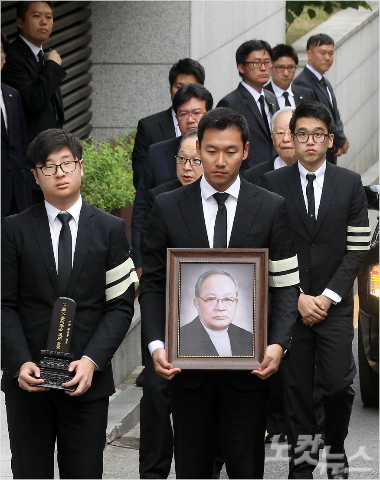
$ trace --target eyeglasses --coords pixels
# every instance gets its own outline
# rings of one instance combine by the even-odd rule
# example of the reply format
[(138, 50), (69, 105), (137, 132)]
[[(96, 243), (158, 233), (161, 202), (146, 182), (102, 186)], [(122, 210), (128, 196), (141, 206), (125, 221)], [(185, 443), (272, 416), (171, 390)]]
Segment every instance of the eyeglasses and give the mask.
[(272, 132), (275, 136), (276, 137), (281, 139), (284, 138), (285, 134), (289, 134), (287, 135), (292, 136), (292, 134), (290, 130), (287, 130), (283, 132)]
[(206, 112), (196, 111), (192, 111), (194, 112), (181, 112), (177, 114), (178, 119), (181, 120), (187, 120), (190, 116), (195, 120), (197, 120), (201, 118)]
[(221, 299), (214, 297), (210, 297), (206, 299), (201, 298), (203, 297), (197, 297), (203, 300), (206, 304), (207, 305), (214, 307), (214, 306), (218, 305), (219, 301), (225, 305), (223, 306), (230, 307), (235, 303), (236, 303), (238, 299), (237, 298), (227, 297)]
[(280, 65), (276, 66), (272, 65), (276, 70), (278, 73), (282, 73), (285, 71), (283, 70), (288, 70), (289, 73), (294, 73), (297, 68), (297, 66), (296, 65), (292, 65), (287, 67)]
[(200, 159), (189, 159), (182, 156), (175, 156), (176, 160), (176, 163), (182, 165), (186, 165), (186, 164), (188, 161), (191, 166), (195, 166), (199, 167), (202, 163), (202, 160)]
[(311, 135), (315, 143), (319, 143), (320, 144), (324, 142), (326, 137), (330, 137), (330, 134), (326, 134), (321, 132), (311, 133), (313, 134), (308, 134), (304, 132), (298, 132), (300, 133), (295, 133), (294, 135), (299, 143), (306, 143)]
[(58, 167), (60, 167), (63, 173), (70, 173), (76, 170), (76, 164), (81, 161), (79, 160), (75, 160), (77, 161), (69, 161), (56, 165), (46, 165), (42, 167), (36, 167), (36, 169), (40, 169), (42, 172), (44, 176), (52, 176), (56, 174), (57, 172)]
[(267, 69), (270, 66), (271, 62), (271, 60), (265, 60), (263, 61), (257, 60), (250, 62), (242, 62), (245, 64), (254, 64), (252, 65), (256, 68), (260, 68), (263, 64)]

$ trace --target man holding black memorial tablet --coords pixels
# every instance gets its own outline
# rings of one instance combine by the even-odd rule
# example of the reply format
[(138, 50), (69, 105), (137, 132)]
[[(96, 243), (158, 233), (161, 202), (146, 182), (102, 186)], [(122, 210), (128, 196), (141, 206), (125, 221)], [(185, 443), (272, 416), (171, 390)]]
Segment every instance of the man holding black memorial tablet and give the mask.
[[(57, 440), (59, 478), (102, 478), (103, 452), (105, 444), (109, 396), (115, 392), (111, 363), (111, 359), (127, 332), (132, 319), (135, 288), (138, 281), (130, 255), (130, 248), (126, 236), (124, 222), (82, 201), (80, 190), (83, 172), (82, 148), (78, 139), (62, 130), (51, 129), (40, 133), (29, 146), (27, 155), (35, 178), (44, 193), (45, 201), (19, 214), (4, 219), (2, 229), (2, 360), (5, 370), (2, 380), (2, 389), (5, 395), (12, 460), (12, 470), (15, 478), (54, 478), (54, 449)], [(70, 331), (70, 352), (75, 357), (68, 368), (75, 376), (59, 388), (44, 388), (44, 379), (37, 365), (41, 352), (51, 340), (55, 324), (51, 320), (53, 307), (58, 297), (68, 297), (76, 302), (76, 313)], [(64, 390), (76, 386), (74, 391)]]

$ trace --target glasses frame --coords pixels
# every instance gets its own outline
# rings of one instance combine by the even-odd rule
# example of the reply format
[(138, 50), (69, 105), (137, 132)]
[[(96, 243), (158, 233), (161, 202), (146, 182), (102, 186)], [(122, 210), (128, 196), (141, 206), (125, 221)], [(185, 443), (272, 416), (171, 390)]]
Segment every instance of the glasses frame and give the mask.
[[(325, 142), (326, 138), (326, 137), (330, 137), (330, 134), (327, 134), (323, 132), (317, 132), (309, 134), (305, 132), (300, 132), (292, 134), (294, 135), (292, 136), (295, 137), (299, 143), (306, 143), (310, 140), (309, 139), (311, 135), (313, 137), (313, 141), (317, 144), (322, 144)], [(317, 141), (314, 136), (314, 135), (318, 134), (322, 134), (324, 137), (322, 141), (322, 142)], [(304, 142), (299, 140), (298, 137), (299, 134), (307, 135), (307, 139)]]
[(278, 73), (279, 72), (283, 72), (284, 70), (288, 70), (289, 73), (293, 73), (293, 67), (294, 69), (294, 73), (297, 70), (298, 66), (296, 65), (288, 67), (282, 66), (283, 65), (278, 65), (276, 66), (272, 64), (272, 67), (276, 69)]
[[(238, 300), (238, 298), (227, 297), (223, 298), (218, 298), (210, 297), (212, 298), (210, 299), (203, 299), (203, 298), (199, 296), (198, 298), (202, 299), (207, 305), (207, 302), (210, 306), (215, 307), (219, 304), (219, 300), (225, 307), (230, 306), (232, 307)], [(227, 300), (232, 300), (232, 304), (230, 305), (223, 303)], [(210, 300), (215, 301), (216, 299), (216, 304), (213, 305)]]
[(263, 60), (265, 61), (255, 60), (257, 61), (245, 62), (242, 63), (246, 64), (252, 64), (254, 68), (261, 68), (261, 67), (263, 64), (266, 68), (271, 66), (271, 60)]
[[(176, 162), (177, 164), (185, 166), (188, 161), (191, 166), (200, 167), (202, 164), (202, 160), (200, 159), (189, 159), (185, 157), (177, 155), (174, 157), (176, 158)], [(182, 163), (177, 159), (184, 159), (185, 161), (186, 162)], [(195, 162), (199, 162), (199, 164), (197, 163), (193, 163)]]
[[(52, 165), (45, 165), (41, 167), (36, 167), (35, 166), (36, 170), (41, 170), (42, 174), (47, 177), (56, 175), (58, 168), (59, 167), (60, 167), (63, 173), (71, 173), (75, 171), (76, 169), (77, 163), (81, 162), (79, 161), (81, 160), (70, 160), (68, 161), (60, 163), (62, 164)], [(63, 170), (62, 165), (66, 164), (67, 163), (74, 163), (75, 165), (74, 169), (69, 171), (67, 171)], [(46, 167), (52, 167), (55, 166), (55, 172), (51, 174), (47, 175), (44, 173), (43, 169)]]
[(184, 112), (177, 114), (178, 120), (188, 120), (188, 119), (190, 116), (194, 119), (192, 120), (197, 120), (199, 119), (194, 117), (195, 114), (197, 118), (198, 114), (200, 117), (204, 115), (207, 112)]

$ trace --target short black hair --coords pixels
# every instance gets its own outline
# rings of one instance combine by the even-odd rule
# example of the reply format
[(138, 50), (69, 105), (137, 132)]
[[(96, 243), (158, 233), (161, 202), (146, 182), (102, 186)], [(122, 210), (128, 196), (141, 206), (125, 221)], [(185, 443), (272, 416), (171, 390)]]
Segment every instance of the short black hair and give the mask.
[(249, 138), (249, 128), (248, 123), (244, 116), (231, 109), (223, 107), (218, 107), (203, 116), (200, 121), (198, 127), (198, 141), (200, 146), (206, 129), (214, 129), (222, 131), (231, 128), (237, 128), (241, 133), (242, 141), (245, 148)]
[(9, 41), (5, 34), (2, 31), (1, 36), (1, 41), (3, 46), (3, 50), (5, 54), (7, 54), (9, 43)]
[(204, 67), (197, 61), (189, 58), (181, 59), (172, 66), (169, 73), (169, 79), (170, 87), (172, 87), (178, 75), (182, 74), (189, 75), (193, 75), (197, 79), (197, 83), (204, 85), (205, 77), (205, 72)]
[(273, 63), (274, 62), (279, 58), (284, 57), (289, 57), (293, 59), (297, 66), (299, 61), (298, 56), (295, 50), (292, 46), (284, 44), (278, 44), (273, 48), (271, 58)]
[(236, 294), (238, 297), (238, 285), (235, 279), (229, 272), (222, 270), (218, 270), (214, 269), (216, 270), (211, 270), (207, 271), (202, 274), (201, 274), (196, 283), (195, 288), (195, 297), (199, 298), (201, 293), (202, 287), (203, 284), (205, 280), (211, 276), (216, 275), (222, 275), (226, 276), (232, 280), (235, 286), (236, 290)]
[[(236, 65), (244, 64), (251, 52), (257, 50), (267, 50), (269, 54), (272, 58), (272, 49), (269, 43), (263, 40), (258, 40), (254, 39), (245, 42), (239, 46), (236, 52)], [(242, 76), (242, 75), (239, 71), (239, 75)]]
[(213, 98), (211, 94), (203, 85), (195, 83), (193, 84), (185, 85), (178, 90), (174, 96), (172, 103), (172, 107), (175, 113), (177, 113), (179, 107), (193, 98), (197, 98), (205, 101), (206, 111), (212, 110), (213, 104)]
[(38, 134), (30, 144), (27, 150), (27, 159), (32, 167), (35, 168), (38, 163), (45, 165), (48, 157), (51, 153), (57, 152), (66, 147), (70, 150), (74, 158), (79, 160), (82, 159), (83, 148), (79, 140), (72, 134), (60, 129), (48, 129)]
[(311, 47), (314, 47), (322, 45), (333, 45), (334, 47), (334, 41), (330, 36), (326, 34), (321, 33), (312, 36), (308, 39), (307, 44), (306, 50), (310, 50)]
[(314, 101), (309, 101), (299, 105), (294, 111), (289, 124), (290, 130), (293, 135), (294, 133), (297, 120), (301, 118), (314, 118), (320, 120), (325, 123), (327, 129), (329, 134), (333, 133), (335, 127), (333, 118), (329, 109), (323, 103)]
[[(25, 20), (25, 17), (28, 10), (32, 1), (18, 1), (16, 7), (16, 17)], [(47, 3), (52, 10), (53, 12), (53, 3), (54, 2), (50, 1), (40, 0), (44, 3)]]

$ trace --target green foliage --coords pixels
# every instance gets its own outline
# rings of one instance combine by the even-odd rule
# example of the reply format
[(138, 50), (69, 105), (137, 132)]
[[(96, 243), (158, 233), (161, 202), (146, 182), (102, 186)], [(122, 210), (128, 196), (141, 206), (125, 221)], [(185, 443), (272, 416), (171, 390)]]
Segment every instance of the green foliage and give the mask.
[[(357, 10), (361, 6), (367, 9), (371, 9), (370, 5), (365, 1), (286, 1), (286, 20), (287, 24), (286, 29), (294, 22), (295, 18), (301, 15), (305, 7), (323, 7), (323, 11), (324, 11), (330, 15), (334, 12), (334, 8), (345, 9), (349, 8), (353, 8)], [(313, 8), (309, 8), (307, 11), (310, 19), (316, 18), (316, 12)]]
[(113, 209), (123, 207), (133, 202), (135, 192), (132, 181), (132, 170), (131, 159), (134, 142), (134, 136), (123, 135), (114, 139), (94, 144), (91, 138), (82, 142), (83, 150), (83, 157), (84, 175), (82, 179), (82, 183), (81, 192), (84, 199), (91, 204), (110, 213)]

